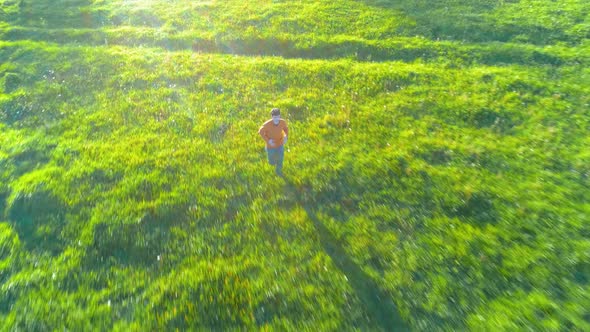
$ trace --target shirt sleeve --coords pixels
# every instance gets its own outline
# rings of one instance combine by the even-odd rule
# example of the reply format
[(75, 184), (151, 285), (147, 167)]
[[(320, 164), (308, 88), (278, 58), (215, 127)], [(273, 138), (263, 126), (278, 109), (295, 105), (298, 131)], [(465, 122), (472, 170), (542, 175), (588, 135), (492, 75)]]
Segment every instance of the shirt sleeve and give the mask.
[(262, 126), (261, 126), (258, 132), (263, 139), (264, 141), (268, 142), (269, 139), (267, 130), (266, 129), (264, 125)]

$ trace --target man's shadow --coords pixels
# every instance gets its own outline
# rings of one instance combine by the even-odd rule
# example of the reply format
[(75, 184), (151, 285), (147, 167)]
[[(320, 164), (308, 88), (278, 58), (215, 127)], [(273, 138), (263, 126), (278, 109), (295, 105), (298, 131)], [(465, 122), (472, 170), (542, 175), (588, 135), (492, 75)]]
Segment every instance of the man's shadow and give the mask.
[(346, 277), (351, 286), (364, 306), (364, 312), (370, 320), (382, 330), (387, 331), (409, 331), (409, 328), (402, 319), (394, 302), (376, 283), (373, 279), (356, 264), (346, 253), (338, 241), (321, 221), (318, 219), (311, 206), (303, 200), (296, 186), (289, 179), (284, 178), (286, 185), (286, 189), (292, 193), (296, 199), (298, 204), (304, 208), (308, 217), (313, 223), (319, 236), (322, 245), (325, 251), (336, 265)]

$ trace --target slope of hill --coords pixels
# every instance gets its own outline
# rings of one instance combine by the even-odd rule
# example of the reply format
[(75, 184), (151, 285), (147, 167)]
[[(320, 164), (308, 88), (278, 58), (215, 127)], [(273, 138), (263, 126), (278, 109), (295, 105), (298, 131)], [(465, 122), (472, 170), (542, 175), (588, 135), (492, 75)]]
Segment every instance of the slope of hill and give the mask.
[[(6, 330), (95, 329), (135, 330), (186, 329), (441, 330), (590, 329), (590, 186), (590, 115), (590, 4), (586, 1), (344, 1), (319, 1), (0, 0), (0, 322)], [(285, 160), (285, 179), (274, 177), (256, 131), (273, 107), (280, 107), (291, 128)]]

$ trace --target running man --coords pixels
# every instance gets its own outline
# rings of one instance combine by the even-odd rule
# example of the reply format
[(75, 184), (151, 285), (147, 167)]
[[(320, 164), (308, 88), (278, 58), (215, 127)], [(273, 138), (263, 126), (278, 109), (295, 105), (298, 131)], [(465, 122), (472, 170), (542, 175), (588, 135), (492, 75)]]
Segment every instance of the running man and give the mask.
[(259, 129), (259, 133), (266, 143), (266, 148), (269, 163), (274, 166), (276, 174), (282, 177), (282, 170), (284, 155), (284, 144), (287, 142), (288, 128), (286, 121), (280, 117), (280, 110), (277, 108), (272, 108), (271, 113), (272, 119), (265, 122)]

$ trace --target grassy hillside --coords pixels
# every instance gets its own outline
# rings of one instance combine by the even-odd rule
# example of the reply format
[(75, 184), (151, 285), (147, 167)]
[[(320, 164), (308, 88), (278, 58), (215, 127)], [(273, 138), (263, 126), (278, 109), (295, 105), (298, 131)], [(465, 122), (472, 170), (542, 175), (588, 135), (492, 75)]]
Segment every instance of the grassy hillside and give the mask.
[[(590, 330), (590, 107), (590, 2), (579, 0), (558, 1), (330, 1), (0, 0), (0, 323), (3, 330), (160, 330), (164, 329), (361, 330)], [(283, 179), (275, 177), (257, 132), (272, 107), (279, 107), (290, 128)]]

